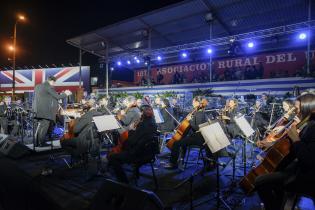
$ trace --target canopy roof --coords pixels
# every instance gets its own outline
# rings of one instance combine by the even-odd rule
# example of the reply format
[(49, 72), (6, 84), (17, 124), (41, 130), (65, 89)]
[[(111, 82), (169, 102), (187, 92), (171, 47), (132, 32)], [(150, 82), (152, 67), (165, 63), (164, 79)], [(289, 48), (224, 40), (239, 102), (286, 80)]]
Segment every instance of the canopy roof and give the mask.
[[(150, 53), (156, 54), (160, 52), (169, 53), (169, 58), (176, 56), (170, 54), (182, 50), (200, 48), (209, 45), (229, 44), (228, 41), (232, 38), (238, 40), (250, 39), (256, 37), (265, 39), (271, 37), (268, 41), (270, 47), (274, 47), (274, 38), (278, 42), (282, 34), (287, 34), (294, 31), (304, 30), (310, 24), (312, 30), (315, 25), (314, 21), (307, 22), (309, 17), (309, 8), (314, 11), (315, 4), (307, 0), (188, 0), (166, 7), (101, 28), (67, 40), (68, 43), (83, 50), (87, 51), (102, 58), (106, 58), (106, 47), (108, 43), (108, 58), (113, 59), (137, 55), (144, 56)], [(212, 41), (209, 41), (210, 35), (210, 25), (212, 25)], [(151, 52), (148, 49), (151, 42)], [(226, 50), (227, 46), (221, 48)], [(314, 18), (314, 13), (310, 19)]]

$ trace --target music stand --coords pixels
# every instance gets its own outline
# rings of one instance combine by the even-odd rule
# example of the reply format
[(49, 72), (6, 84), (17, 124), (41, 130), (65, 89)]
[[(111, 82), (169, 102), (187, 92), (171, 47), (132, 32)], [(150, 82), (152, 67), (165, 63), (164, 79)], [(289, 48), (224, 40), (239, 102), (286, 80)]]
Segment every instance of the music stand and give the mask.
[(101, 116), (97, 116), (93, 117), (94, 125), (95, 123), (98, 132), (101, 132), (108, 131), (121, 128), (120, 124), (119, 124), (114, 115), (103, 115)]
[(164, 119), (159, 109), (153, 109), (155, 120), (157, 124), (164, 123)]
[[(205, 143), (213, 154), (215, 154), (216, 174), (216, 194), (214, 198), (216, 199), (217, 203), (217, 209), (219, 209), (220, 205), (223, 204), (227, 209), (231, 210), (231, 208), (223, 198), (222, 193), (221, 195), (220, 178), (220, 171), (219, 166), (223, 166), (225, 165), (219, 162), (219, 157), (218, 152), (223, 149), (230, 145), (230, 142), (219, 122), (212, 122), (212, 124), (209, 120), (209, 122), (203, 124), (199, 126), (199, 130), (201, 133), (205, 141)], [(207, 158), (205, 159), (209, 160), (214, 161), (211, 159)], [(210, 200), (206, 201), (207, 202)], [(198, 204), (199, 205), (202, 203)]]
[(254, 142), (249, 139), (253, 136), (253, 135), (255, 132), (249, 123), (246, 119), (244, 115), (241, 116), (233, 118), (235, 119), (236, 124), (240, 129), (241, 130), (245, 137), (244, 141), (243, 142), (243, 162), (244, 172), (244, 176), (246, 175), (247, 159), (246, 151), (247, 143), (249, 140), (252, 144)]

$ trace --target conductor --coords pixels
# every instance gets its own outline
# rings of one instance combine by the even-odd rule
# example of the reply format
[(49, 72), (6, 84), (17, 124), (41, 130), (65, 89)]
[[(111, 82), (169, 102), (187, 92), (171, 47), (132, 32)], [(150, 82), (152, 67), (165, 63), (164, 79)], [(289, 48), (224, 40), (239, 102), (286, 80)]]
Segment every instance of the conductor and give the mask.
[(72, 94), (69, 90), (64, 91), (64, 93), (58, 94), (53, 87), (56, 81), (56, 77), (50, 76), (44, 83), (40, 84), (35, 87), (34, 103), (33, 105), (35, 116), (38, 120), (38, 125), (35, 133), (36, 145), (42, 147), (49, 145), (45, 142), (45, 138), (47, 134), (51, 135), (53, 127), (56, 121), (56, 116), (58, 109), (58, 100), (66, 97)]

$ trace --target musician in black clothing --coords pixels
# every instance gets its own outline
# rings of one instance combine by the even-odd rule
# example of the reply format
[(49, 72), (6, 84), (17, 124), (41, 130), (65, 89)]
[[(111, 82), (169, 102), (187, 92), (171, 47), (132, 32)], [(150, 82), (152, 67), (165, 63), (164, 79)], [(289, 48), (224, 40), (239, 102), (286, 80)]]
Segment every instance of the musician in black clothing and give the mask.
[[(182, 139), (174, 143), (171, 153), (170, 162), (169, 164), (165, 165), (165, 168), (170, 169), (176, 169), (178, 166), (178, 160), (180, 153), (180, 149), (182, 148), (184, 152), (182, 153), (185, 154), (186, 147), (192, 145), (196, 145), (202, 147), (204, 147), (203, 146), (205, 142), (200, 132), (196, 132), (199, 130), (199, 125), (204, 123), (207, 122), (207, 117), (204, 111), (205, 106), (206, 107), (207, 103), (206, 99), (200, 96), (198, 96), (193, 99), (193, 107), (196, 111), (193, 116), (189, 115), (186, 118), (189, 120), (192, 132), (192, 134), (188, 135)], [(210, 150), (206, 146), (207, 156), (211, 154)]]
[(314, 115), (315, 111), (315, 94), (306, 94), (297, 98), (295, 105), (297, 114), (302, 121), (306, 120), (305, 126), (301, 126), (299, 134), (295, 125), (291, 126), (288, 132), (288, 136), (290, 137), (292, 145), (290, 149), (290, 155), (293, 160), (288, 166), (270, 174), (260, 176), (256, 178), (255, 185), (259, 195), (265, 206), (265, 210), (283, 210), (284, 196), (285, 191), (305, 194), (309, 194), (315, 196), (314, 186), (315, 186), (315, 142), (315, 119)]
[(127, 140), (124, 145), (124, 150), (120, 153), (115, 154), (111, 154), (108, 158), (108, 165), (113, 169), (116, 176), (119, 181), (126, 183), (128, 183), (128, 179), (122, 167), (123, 164), (127, 164), (140, 162), (152, 159), (154, 155), (153, 151), (145, 147), (152, 142), (157, 135), (157, 126), (155, 122), (153, 110), (149, 105), (142, 105), (142, 113), (140, 121), (136, 126), (135, 131), (131, 132), (129, 130), (129, 136)]
[(239, 113), (238, 106), (238, 100), (233, 98), (228, 101), (228, 105), (227, 110), (224, 111), (225, 116), (224, 114), (222, 117), (223, 120), (226, 120), (226, 127), (227, 131), (231, 138), (234, 138), (241, 135), (241, 132), (237, 125), (236, 125), (234, 117), (235, 118), (238, 114)]
[(164, 120), (164, 122), (160, 124), (159, 125), (159, 129), (161, 133), (172, 132), (174, 132), (173, 131), (175, 127), (174, 120), (172, 116), (174, 115), (174, 111), (173, 110), (170, 106), (170, 103), (168, 99), (163, 99), (161, 103), (161, 107), (160, 111), (162, 116)]
[(0, 100), (0, 133), (8, 134), (8, 128), (7, 111), (7, 106), (4, 100), (4, 98), (1, 102)]
[(61, 141), (61, 146), (72, 155), (77, 156), (88, 151), (88, 149), (93, 156), (97, 156), (99, 151), (99, 141), (97, 132), (93, 122), (93, 117), (102, 115), (102, 113), (98, 112), (94, 107), (95, 102), (94, 99), (89, 99), (83, 106), (83, 110), (85, 114), (75, 120), (74, 132), (75, 138), (69, 140), (65, 140)]

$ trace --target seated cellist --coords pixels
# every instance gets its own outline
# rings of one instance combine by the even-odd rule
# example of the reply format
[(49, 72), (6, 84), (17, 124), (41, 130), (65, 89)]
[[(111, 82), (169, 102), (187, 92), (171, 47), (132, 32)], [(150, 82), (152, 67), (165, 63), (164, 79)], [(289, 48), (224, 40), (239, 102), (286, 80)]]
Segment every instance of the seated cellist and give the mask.
[(113, 169), (118, 181), (125, 183), (128, 183), (128, 179), (122, 167), (122, 164), (128, 164), (137, 162), (141, 161), (145, 159), (150, 159), (154, 157), (154, 154), (145, 147), (147, 143), (151, 142), (157, 134), (157, 126), (155, 122), (153, 110), (150, 106), (146, 105), (142, 105), (142, 113), (140, 121), (135, 126), (130, 129), (134, 129), (133, 130), (124, 144), (124, 150), (119, 153), (111, 154), (108, 158), (108, 166)]
[[(198, 145), (196, 146), (204, 147), (203, 146), (205, 142), (200, 132), (196, 132), (199, 130), (199, 125), (204, 123), (207, 122), (207, 118), (205, 113), (204, 110), (207, 104), (207, 102), (205, 98), (200, 96), (196, 96), (193, 100), (192, 102), (193, 108), (195, 111), (193, 115), (194, 116), (189, 115), (185, 118), (189, 120), (192, 132), (182, 139), (174, 143), (171, 152), (170, 162), (164, 166), (167, 169), (176, 169), (178, 166), (178, 160), (180, 153), (180, 148), (184, 149), (182, 154), (184, 154), (187, 146), (194, 145)], [(207, 146), (206, 148), (207, 156), (211, 156), (211, 153)]]
[(298, 97), (295, 103), (296, 111), (297, 114), (303, 123), (298, 130), (295, 123), (288, 129), (288, 135), (291, 141), (290, 155), (292, 160), (289, 165), (275, 172), (257, 177), (255, 182), (255, 186), (261, 199), (264, 204), (266, 210), (283, 210), (284, 196), (285, 191), (306, 194), (312, 194), (314, 197), (315, 175), (315, 120), (314, 114), (315, 112), (315, 94), (305, 94)]
[(271, 127), (267, 129), (270, 131), (267, 136), (262, 140), (256, 142), (258, 143), (256, 143), (258, 147), (265, 149), (269, 148), (274, 142), (272, 136), (277, 135), (277, 133), (281, 133), (281, 132), (286, 124), (295, 118), (298, 118), (298, 116), (296, 116), (294, 102), (291, 100), (287, 99), (282, 102), (282, 108), (284, 113), (282, 117), (275, 122), (274, 125), (270, 126)]
[(81, 117), (76, 119), (74, 123), (73, 134), (75, 138), (61, 140), (61, 147), (71, 154), (75, 156), (79, 155), (86, 152), (87, 152), (89, 149), (92, 155), (97, 156), (99, 151), (99, 142), (97, 132), (93, 124), (93, 117), (103, 115), (94, 108), (95, 103), (95, 99), (90, 99), (83, 104), (83, 112), (86, 112)]

